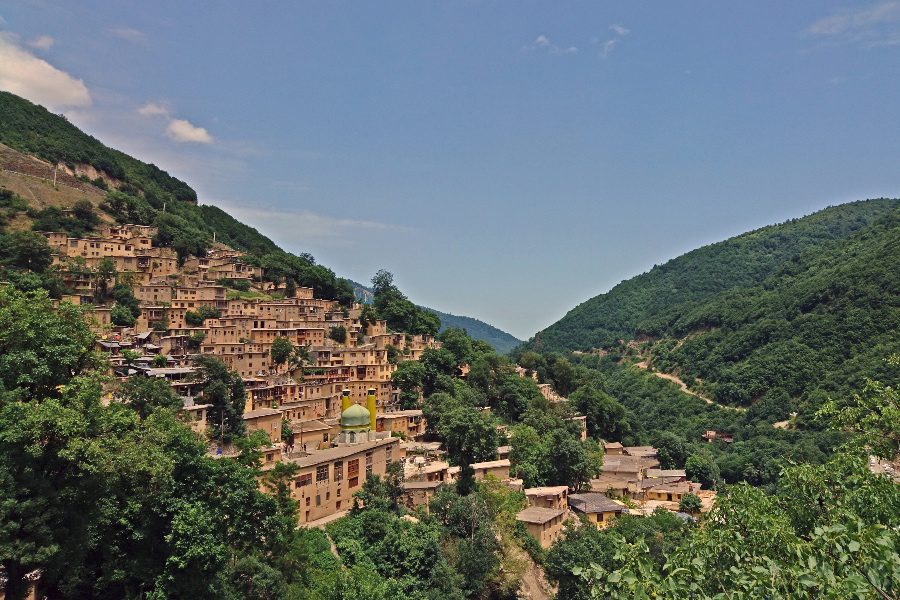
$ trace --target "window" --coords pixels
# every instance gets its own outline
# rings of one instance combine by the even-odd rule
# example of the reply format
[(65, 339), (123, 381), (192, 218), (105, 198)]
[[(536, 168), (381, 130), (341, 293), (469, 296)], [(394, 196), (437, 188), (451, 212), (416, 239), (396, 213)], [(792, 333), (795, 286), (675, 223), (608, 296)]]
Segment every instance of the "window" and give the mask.
[(373, 451), (369, 450), (371, 451), (367, 451), (365, 456), (366, 460), (366, 465), (370, 467), (373, 463)]
[(320, 495), (316, 495), (316, 506), (321, 506), (321, 497)]
[(316, 467), (316, 481), (318, 482), (327, 481), (329, 478), (329, 465), (321, 465)]
[(351, 488), (359, 485), (359, 480), (358, 476), (356, 477), (351, 477), (349, 480), (349, 485)]
[(335, 461), (334, 466), (334, 481), (341, 481), (343, 478), (343, 463), (340, 461)]
[(266, 453), (265, 457), (265, 461), (267, 462), (271, 462), (273, 459), (274, 454), (272, 453)]
[(312, 482), (312, 473), (307, 473), (305, 474), (301, 474), (300, 477), (295, 480), (295, 488), (299, 488), (310, 485)]
[(359, 459), (354, 459), (347, 462), (347, 473), (350, 478), (354, 477), (359, 475)]
[(305, 502), (305, 504), (308, 508), (311, 504), (311, 497), (306, 497)]

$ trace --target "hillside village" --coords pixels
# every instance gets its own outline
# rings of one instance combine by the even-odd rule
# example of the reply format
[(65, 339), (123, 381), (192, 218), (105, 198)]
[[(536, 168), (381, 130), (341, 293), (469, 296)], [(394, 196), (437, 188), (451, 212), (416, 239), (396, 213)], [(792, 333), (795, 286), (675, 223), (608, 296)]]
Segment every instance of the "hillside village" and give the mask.
[[(210, 433), (210, 405), (203, 402), (203, 380), (194, 361), (198, 355), (213, 356), (241, 378), (246, 394), (242, 416), (247, 432), (264, 431), (268, 445), (263, 448), (263, 472), (284, 461), (299, 466), (292, 493), (300, 505), (299, 524), (317, 526), (345, 513), (368, 475), (385, 476), (392, 462), (403, 466), (403, 504), (411, 510), (427, 506), (437, 490), (459, 478), (460, 468), (447, 462), (439, 443), (424, 441), (427, 425), (421, 409), (402, 409), (392, 377), (400, 361), (417, 361), (426, 349), (441, 347), (433, 336), (389, 331), (385, 321), (365, 322), (362, 304), (345, 307), (336, 301), (313, 297), (313, 290), (264, 281), (262, 268), (249, 262), (243, 253), (218, 243), (203, 257), (190, 257), (181, 262), (173, 248), (153, 246), (154, 226), (105, 224), (89, 237), (75, 239), (64, 232), (42, 232), (53, 252), (53, 260), (70, 292), (61, 300), (82, 306), (97, 339), (97, 349), (107, 354), (118, 382), (133, 376), (165, 379), (183, 400), (183, 417), (200, 436)], [(601, 528), (620, 513), (649, 514), (659, 507), (679, 513), (683, 495), (694, 494), (702, 500), (696, 511), (708, 511), (715, 493), (687, 480), (684, 470), (661, 470), (653, 447), (625, 447), (615, 440), (605, 445), (606, 455), (601, 474), (586, 490), (571, 490), (565, 486), (524, 489), (509, 458), (509, 446), (500, 446), (496, 460), (471, 464), (477, 481), (491, 476), (526, 495), (528, 507), (517, 516), (544, 548), (557, 540), (570, 516), (582, 515)], [(116, 305), (97, 300), (105, 296), (97, 287), (109, 288), (123, 282), (130, 286), (139, 311), (132, 319), (116, 315)], [(548, 384), (537, 384), (536, 375), (518, 367), (519, 376), (533, 378), (542, 395), (551, 403), (567, 402)], [(215, 456), (236, 455), (235, 446), (210, 437), (210, 453)], [(289, 342), (289, 353), (278, 361), (275, 346)], [(575, 416), (584, 440), (588, 436), (584, 417)], [(118, 389), (111, 385), (107, 400), (116, 401)]]

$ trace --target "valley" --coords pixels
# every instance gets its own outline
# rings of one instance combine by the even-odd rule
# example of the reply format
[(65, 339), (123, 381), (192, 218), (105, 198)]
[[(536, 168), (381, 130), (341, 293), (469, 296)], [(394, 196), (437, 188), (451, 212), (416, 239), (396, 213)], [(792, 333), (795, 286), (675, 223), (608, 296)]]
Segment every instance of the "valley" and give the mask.
[(88, 136), (61, 117), (8, 92), (0, 92), (0, 404), (0, 572), (4, 598), (229, 598), (321, 600), (589, 599), (603, 597), (889, 597), (897, 591), (898, 491), (894, 466), (900, 447), (896, 417), (900, 371), (900, 199), (881, 198), (841, 204), (692, 250), (585, 301), (525, 343), (483, 322), (419, 306), (396, 286), (392, 273), (379, 269), (367, 285), (345, 279), (307, 253), (293, 254), (198, 196), (188, 183)]

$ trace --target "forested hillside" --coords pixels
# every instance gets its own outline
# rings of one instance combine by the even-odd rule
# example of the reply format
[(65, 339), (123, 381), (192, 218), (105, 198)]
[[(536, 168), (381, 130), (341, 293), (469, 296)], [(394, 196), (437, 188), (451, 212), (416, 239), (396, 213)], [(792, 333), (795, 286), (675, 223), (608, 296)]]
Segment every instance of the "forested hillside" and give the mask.
[[(420, 308), (430, 312), (438, 317), (441, 322), (441, 331), (454, 328), (463, 329), (474, 339), (489, 343), (499, 354), (506, 354), (523, 342), (508, 333), (478, 319), (471, 317), (445, 313), (432, 308), (420, 306)], [(373, 302), (374, 292), (371, 288), (358, 283), (351, 280), (357, 300), (363, 303), (369, 304)]]
[(900, 312), (900, 201), (880, 199), (835, 206), (798, 220), (754, 231), (689, 253), (623, 283), (571, 311), (565, 318), (531, 339), (525, 349), (573, 349), (602, 348), (616, 357), (648, 362), (651, 368), (680, 375), (692, 389), (720, 403), (757, 407), (770, 421), (787, 419), (790, 412), (800, 412), (795, 424), (810, 425), (809, 418), (828, 396), (842, 395), (861, 386), (866, 375), (894, 381), (884, 370), (883, 358), (899, 350)]
[(154, 165), (142, 162), (114, 149), (107, 147), (95, 138), (86, 134), (70, 123), (62, 116), (51, 113), (44, 108), (9, 92), (0, 91), (0, 141), (14, 149), (34, 155), (48, 161), (66, 163), (71, 169), (76, 165), (89, 165), (124, 184), (123, 191), (140, 191), (150, 199), (165, 201), (179, 200), (197, 203), (197, 193), (185, 183), (171, 176)]
[(687, 380), (702, 379), (696, 386), (721, 403), (748, 405), (762, 399), (781, 404), (791, 398), (811, 401), (813, 410), (828, 396), (844, 395), (863, 386), (865, 377), (873, 377), (894, 384), (881, 359), (900, 350), (900, 211), (895, 210), (859, 232), (833, 243), (805, 251), (756, 286), (734, 290), (671, 313), (668, 322), (657, 324), (664, 337), (651, 347), (652, 365), (666, 372), (679, 372)]
[(900, 199), (880, 199), (850, 203), (828, 208), (803, 218), (763, 228), (689, 252), (619, 284), (607, 292), (578, 305), (559, 321), (535, 335), (525, 348), (541, 351), (585, 350), (609, 347), (621, 340), (629, 340), (641, 334), (658, 335), (682, 313), (722, 292), (755, 286), (809, 249), (822, 249), (824, 244), (835, 242), (860, 230), (900, 207)]
[(486, 342), (501, 354), (505, 354), (523, 342), (508, 333), (478, 319), (471, 317), (450, 314), (426, 307), (427, 310), (435, 314), (440, 318), (443, 330), (454, 328), (464, 329), (472, 338)]

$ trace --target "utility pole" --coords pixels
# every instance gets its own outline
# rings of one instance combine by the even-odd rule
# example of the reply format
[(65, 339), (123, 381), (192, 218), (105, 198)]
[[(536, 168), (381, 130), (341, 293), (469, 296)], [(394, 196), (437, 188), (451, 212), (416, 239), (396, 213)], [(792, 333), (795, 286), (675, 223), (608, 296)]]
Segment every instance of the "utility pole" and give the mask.
[(56, 187), (57, 175), (58, 168), (58, 164), (55, 164), (54, 167), (53, 182), (53, 186)]

